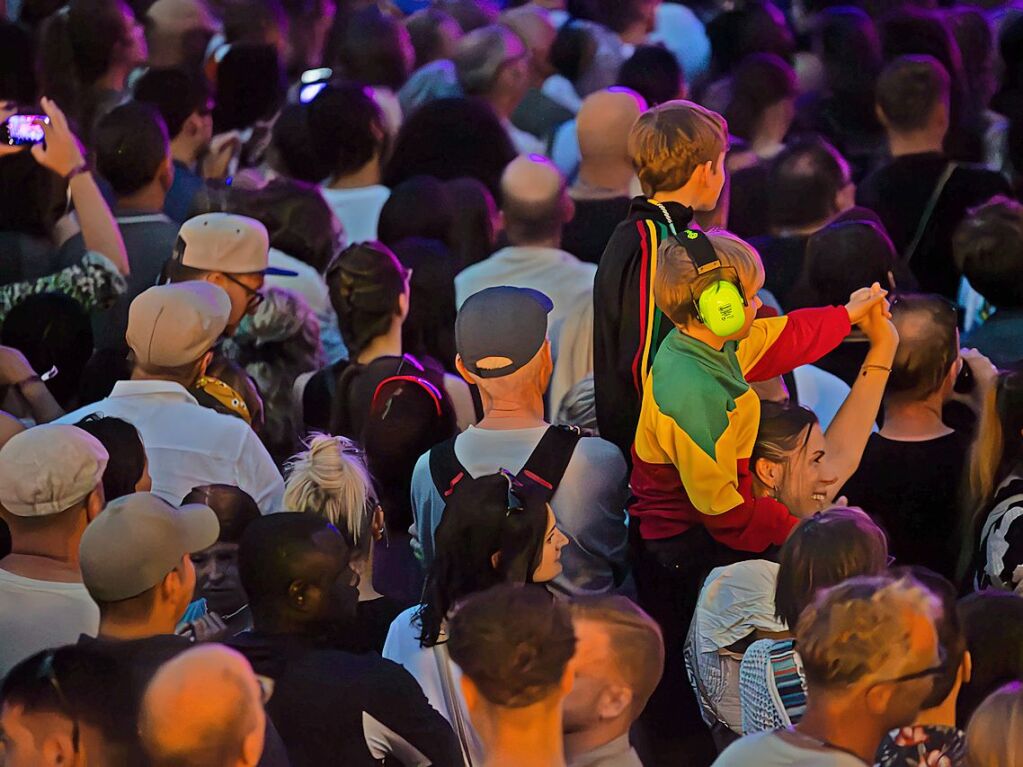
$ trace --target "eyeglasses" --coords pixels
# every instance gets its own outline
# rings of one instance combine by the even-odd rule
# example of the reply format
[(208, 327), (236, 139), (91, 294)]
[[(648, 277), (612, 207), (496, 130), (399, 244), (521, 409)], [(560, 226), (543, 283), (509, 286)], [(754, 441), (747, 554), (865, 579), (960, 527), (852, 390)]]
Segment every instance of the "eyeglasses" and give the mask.
[(895, 684), (936, 676), (945, 672), (947, 656), (945, 649), (939, 646), (939, 661), (937, 665), (915, 672), (903, 675), (890, 679), (876, 681), (871, 686), (883, 684)]
[(229, 274), (223, 273), (224, 277), (244, 290), (248, 297), (248, 303), (247, 307), (248, 311), (252, 311), (265, 301), (265, 295), (258, 290), (252, 288), (246, 285)]
[(64, 714), (72, 721), (72, 746), (75, 754), (79, 753), (79, 742), (80, 738), (79, 725), (77, 718), (73, 713), (65, 695), (57, 678), (54, 666), (55, 650), (50, 650), (43, 658), (37, 672), (37, 678), (48, 682), (53, 689), (57, 697), (58, 703)]

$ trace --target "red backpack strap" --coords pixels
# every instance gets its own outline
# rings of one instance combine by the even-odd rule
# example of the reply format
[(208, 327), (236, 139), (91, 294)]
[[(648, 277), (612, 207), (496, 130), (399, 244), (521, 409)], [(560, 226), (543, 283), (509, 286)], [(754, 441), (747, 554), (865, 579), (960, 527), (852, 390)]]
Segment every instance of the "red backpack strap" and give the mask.
[(582, 437), (581, 433), (577, 428), (564, 426), (549, 426), (517, 476), (518, 481), (529, 481), (540, 488), (546, 502), (549, 503), (560, 483), (570, 462), (577, 444)]
[(432, 447), (429, 453), (429, 465), (433, 481), (437, 491), (445, 503), (457, 484), (468, 475), (465, 469), (456, 456), (454, 447), (456, 438), (453, 437)]

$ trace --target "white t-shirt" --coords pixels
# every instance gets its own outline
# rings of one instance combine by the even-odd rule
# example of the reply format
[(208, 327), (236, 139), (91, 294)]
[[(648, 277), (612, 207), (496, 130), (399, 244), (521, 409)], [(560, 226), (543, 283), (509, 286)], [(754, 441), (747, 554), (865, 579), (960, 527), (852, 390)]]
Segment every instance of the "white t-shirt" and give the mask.
[(376, 240), (380, 213), (390, 194), (390, 189), (381, 185), (373, 185), (365, 187), (344, 189), (333, 189), (325, 187), (321, 189), (323, 196), (343, 225), (346, 243), (350, 244)]
[(864, 762), (851, 754), (841, 750), (824, 746), (813, 739), (792, 730), (779, 730), (774, 732), (759, 733), (741, 738), (726, 749), (711, 766), (714, 767), (864, 767)]
[(99, 609), (89, 596), (83, 584), (39, 580), (22, 576), (0, 569), (0, 679), (4, 676), (19, 662), (42, 650), (76, 642), (81, 634), (96, 635), (99, 627)]

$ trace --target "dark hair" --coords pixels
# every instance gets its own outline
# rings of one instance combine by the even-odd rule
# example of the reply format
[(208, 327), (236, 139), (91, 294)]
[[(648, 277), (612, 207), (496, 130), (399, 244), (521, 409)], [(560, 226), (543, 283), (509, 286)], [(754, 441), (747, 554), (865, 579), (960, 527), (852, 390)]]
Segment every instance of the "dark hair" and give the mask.
[(435, 0), (434, 5), (452, 16), (461, 27), (464, 34), (496, 22), (498, 17), (498, 13), (493, 3), (476, 0)]
[(428, 175), (444, 180), (465, 177), (475, 178), (484, 184), (495, 198), (499, 197), (500, 178), (505, 167), (516, 156), (516, 152), (503, 126), (489, 105), (478, 99), (446, 98), (433, 101), (422, 106), (405, 121), (398, 134), (393, 152), (385, 170), (383, 183), (392, 188), (403, 181), (418, 175)]
[(853, 101), (856, 106), (873, 112), (876, 82), (883, 65), (880, 40), (874, 21), (861, 9), (853, 6), (843, 5), (822, 10), (814, 34), (815, 42), (820, 54), (829, 91), (835, 97)]
[(224, 6), (223, 15), (223, 27), (225, 42), (229, 44), (243, 43), (252, 44), (268, 44), (272, 37), (278, 34), (284, 36), (290, 22), (280, 0), (242, 0), (242, 2), (229, 3)]
[(241, 537), (238, 560), (240, 581), (247, 596), (257, 630), (265, 622), (272, 622), (288, 596), (289, 587), (295, 579), (303, 577), (301, 566), (306, 559), (305, 555), (316, 548), (313, 538), (319, 533), (332, 531), (346, 551), (348, 547), (340, 533), (322, 517), (312, 512), (283, 512), (258, 517), (250, 522)]
[(469, 266), (485, 259), (493, 252), (496, 236), (494, 225), (497, 207), (493, 197), (485, 185), (473, 178), (458, 178), (445, 182), (453, 209), (459, 212), (453, 218), (448, 240), (456, 274)]
[(962, 686), (957, 703), (957, 722), (968, 722), (977, 708), (988, 695), (1006, 683), (1023, 679), (1023, 600), (1016, 594), (992, 590), (967, 595), (958, 603), (958, 615), (972, 662), (971, 680)]
[(983, 12), (976, 8), (957, 6), (947, 12), (947, 17), (950, 29), (960, 50), (963, 66), (963, 72), (968, 94), (974, 106), (982, 110), (986, 108), (994, 90), (994, 32), (991, 24)]
[(311, 183), (319, 183), (330, 173), (330, 168), (325, 164), (313, 145), (308, 116), (309, 112), (308, 104), (286, 104), (275, 122), (272, 131), (272, 146), (276, 151), (281, 166), (279, 170), (291, 178)]
[(250, 128), (257, 122), (268, 120), (277, 113), (285, 101), (286, 83), (283, 69), (276, 49), (269, 45), (250, 43), (237, 43), (231, 45), (217, 67), (216, 74), (216, 104), (213, 112), (214, 132), (219, 133)]
[(953, 240), (953, 253), (956, 263), (975, 290), (997, 308), (1011, 309), (1023, 306), (1023, 285), (1018, 278), (1023, 270), (1023, 207), (1014, 199), (998, 196), (975, 208), (971, 209), (956, 229)]
[(348, 79), (364, 85), (387, 87), (394, 91), (398, 90), (408, 78), (410, 71), (404, 48), (404, 39), (407, 35), (400, 22), (383, 13), (377, 5), (372, 4), (352, 14), (342, 26), (335, 26), (334, 34), (339, 36), (336, 42), (335, 60), (340, 71)]
[(750, 458), (750, 466), (754, 468), (758, 460), (763, 459), (776, 463), (783, 463), (791, 452), (805, 448), (809, 440), (811, 428), (820, 422), (815, 413), (807, 407), (792, 404), (764, 401), (761, 406), (761, 413), (757, 436)]
[(13, 21), (0, 19), (0, 101), (10, 100), (20, 104), (29, 104), (37, 98), (36, 70), (33, 64), (36, 60), (35, 43), (30, 33), (24, 28)]
[(96, 156), (97, 170), (110, 184), (116, 196), (125, 196), (135, 193), (150, 184), (169, 157), (169, 141), (166, 127), (158, 111), (152, 105), (136, 101), (123, 104), (115, 108), (100, 119), (94, 132), (94, 145)]
[(405, 271), (394, 253), (380, 242), (353, 244), (341, 252), (328, 269), (325, 275), (331, 303), (338, 318), (339, 328), (351, 359), (355, 359), (373, 339), (387, 332), (398, 309), (398, 302), (405, 289)]
[[(939, 389), (959, 354), (957, 327), (957, 312), (955, 306), (942, 296), (919, 294), (900, 294), (897, 302), (892, 308), (893, 319), (899, 329), (900, 339), (885, 392), (886, 397), (896, 395), (918, 399), (925, 398)], [(909, 317), (929, 318), (923, 327), (905, 324), (904, 319)]]
[(412, 237), (439, 241), (447, 243), (456, 215), (445, 184), (434, 177), (426, 176), (416, 176), (402, 182), (393, 188), (380, 213), (378, 225), (378, 239), (392, 249), (400, 241)]
[(538, 703), (558, 689), (577, 645), (570, 610), (541, 589), (504, 584), (469, 597), (460, 605), (450, 621), (448, 646), (452, 659), (475, 685), (486, 700), (495, 705), (518, 708)]
[(643, 12), (641, 6), (650, 4), (651, 0), (589, 0), (588, 6), (593, 16), (593, 20), (601, 24), (616, 33), (621, 33), (627, 30), (629, 26), (643, 18)]
[(795, 50), (794, 38), (779, 10), (768, 0), (750, 0), (735, 9), (720, 14), (707, 24), (707, 34), (710, 41), (715, 69), (719, 74), (729, 74), (736, 64), (751, 53), (773, 53), (789, 61)]
[(939, 61), (931, 56), (912, 55), (900, 57), (884, 68), (877, 82), (877, 103), (886, 120), (896, 130), (907, 132), (921, 129), (926, 125), (935, 107), (949, 98), (951, 83), (949, 76)]
[(551, 66), (574, 85), (585, 72), (591, 67), (599, 45), (588, 24), (576, 23), (574, 19), (570, 19), (558, 29), (550, 50), (549, 59)]
[(142, 476), (146, 466), (146, 454), (139, 432), (132, 424), (119, 418), (104, 416), (100, 413), (93, 413), (78, 421), (75, 425), (95, 437), (106, 449), (110, 457), (102, 478), (105, 499), (107, 503), (119, 498), (136, 492), (136, 486)]
[(309, 103), (308, 122), (312, 145), (317, 155), (332, 175), (343, 176), (358, 170), (371, 161), (376, 154), (382, 157), (386, 154), (386, 130), (381, 110), (363, 86), (351, 83), (329, 84)]
[(23, 353), (35, 371), (43, 373), (56, 366), (59, 374), (45, 383), (56, 400), (66, 409), (77, 401), (79, 384), (85, 367), (93, 351), (93, 335), (89, 315), (78, 301), (62, 293), (45, 293), (26, 297), (12, 308), (5, 317), (0, 332), (0, 342), (18, 349)]
[(168, 134), (172, 139), (180, 133), (187, 119), (193, 114), (206, 112), (211, 100), (212, 90), (204, 77), (190, 74), (183, 70), (173, 68), (155, 69), (148, 70), (139, 78), (134, 87), (134, 97), (136, 101), (151, 104), (158, 110), (164, 121)]
[(819, 592), (855, 576), (880, 575), (887, 569), (888, 547), (884, 532), (862, 510), (838, 507), (822, 512), (802, 521), (793, 531), (781, 548), (775, 598), (776, 616), (794, 630), (805, 607), (812, 603)]
[(659, 45), (641, 45), (636, 48), (632, 56), (621, 65), (617, 79), (617, 85), (628, 88), (640, 94), (650, 107), (678, 98), (683, 80), (683, 72), (675, 56), (665, 48)]
[(67, 208), (67, 183), (59, 175), (40, 165), (27, 150), (0, 156), (0, 231), (21, 233), (46, 240), (48, 245), (55, 225)]
[(433, 240), (410, 238), (395, 244), (394, 252), (404, 267), (413, 271), (410, 281), (409, 312), (402, 327), (402, 344), (405, 351), (419, 357), (430, 357), (438, 361), (448, 370), (453, 370), (456, 351), (454, 333), (454, 325), (457, 312), (454, 285), (457, 266), (451, 253), (443, 243)]
[(782, 101), (795, 98), (797, 91), (796, 75), (791, 66), (779, 57), (772, 54), (752, 54), (744, 59), (734, 70), (732, 80), (731, 99), (723, 114), (733, 135), (747, 141), (754, 140), (764, 110)]
[[(505, 474), (492, 474), (477, 478), (466, 476), (456, 483), (447, 497), (443, 515), (434, 535), (434, 558), (427, 572), (422, 603), (415, 616), (421, 628), (420, 641), (422, 646), (429, 647), (438, 643), (443, 622), (460, 599), (503, 582), (528, 583), (541, 559), (548, 518), (547, 506), (532, 488), (515, 482), (513, 491)], [(520, 507), (519, 511), (509, 508), (512, 493)], [(496, 567), (492, 560), (495, 554), (499, 554)]]
[(774, 159), (769, 172), (768, 187), (771, 191), (769, 202), (769, 218), (771, 227), (776, 229), (807, 226), (826, 220), (836, 212), (835, 201), (837, 195), (850, 181), (846, 162), (831, 144), (822, 139), (809, 139), (790, 144)]
[(803, 268), (799, 278), (789, 297), (789, 308), (844, 304), (853, 291), (863, 286), (877, 282), (884, 286), (889, 286), (888, 276), (891, 272), (899, 289), (914, 289), (916, 282), (909, 270), (896, 255), (893, 244), (882, 226), (870, 220), (835, 220), (812, 235), (807, 242)]
[(217, 542), (232, 543), (240, 543), (243, 535), (250, 524), (261, 517), (259, 507), (250, 495), (236, 486), (223, 484), (210, 484), (195, 487), (182, 499), (181, 504), (202, 504), (211, 508), (218, 518), (220, 529)]
[(443, 24), (450, 23), (458, 25), (457, 21), (450, 14), (436, 7), (426, 7), (408, 16), (405, 22), (416, 56), (415, 67), (419, 68), (442, 57), (444, 41), (442, 35)]

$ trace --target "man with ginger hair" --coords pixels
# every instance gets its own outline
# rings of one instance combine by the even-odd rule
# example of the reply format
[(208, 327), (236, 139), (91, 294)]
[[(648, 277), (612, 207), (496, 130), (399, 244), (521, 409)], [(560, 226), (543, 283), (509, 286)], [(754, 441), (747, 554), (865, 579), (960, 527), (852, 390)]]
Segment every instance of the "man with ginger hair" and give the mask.
[(194, 767), (249, 767), (258, 763), (264, 744), (265, 714), (262, 707), (260, 686), (248, 662), (238, 652), (219, 645), (202, 645), (189, 650), (164, 664), (150, 682), (144, 697), (140, 720), (141, 737), (153, 767), (173, 767), (184, 764)]
[(876, 576), (853, 578), (818, 595), (814, 603), (803, 611), (796, 629), (796, 640), (806, 679), (808, 707), (796, 727), (750, 735), (729, 746), (714, 763), (715, 767), (781, 767), (791, 765), (827, 765), (831, 767), (858, 767), (873, 763), (877, 749), (887, 732), (912, 723), (933, 687), (935, 676), (945, 672), (934, 623), (942, 608), (932, 593), (912, 579)]
[(634, 123), (647, 108), (642, 96), (621, 86), (592, 93), (583, 103), (576, 120), (576, 129), (581, 155), (581, 161), (576, 182), (568, 191), (575, 205), (575, 217), (565, 225), (562, 237), (562, 248), (584, 261), (598, 263), (617, 225), (628, 217), (632, 192), (638, 184), (628, 150), (628, 138)]
[(665, 650), (661, 632), (656, 622), (631, 601), (621, 596), (578, 599), (572, 603), (573, 624), (577, 640), (576, 654), (573, 660), (574, 686), (564, 702), (563, 723), (566, 758), (569, 767), (642, 767), (639, 757), (629, 742), (629, 732), (660, 680), (664, 668)]

